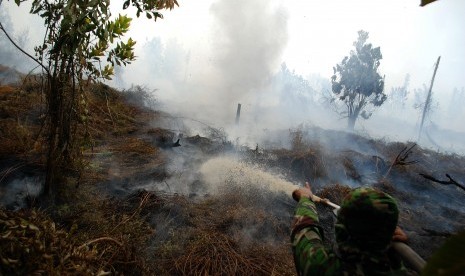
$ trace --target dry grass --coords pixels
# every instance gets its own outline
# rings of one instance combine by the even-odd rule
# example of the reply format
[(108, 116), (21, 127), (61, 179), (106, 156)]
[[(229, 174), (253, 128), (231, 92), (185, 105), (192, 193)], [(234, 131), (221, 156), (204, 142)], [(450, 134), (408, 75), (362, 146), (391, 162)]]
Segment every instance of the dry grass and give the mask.
[(0, 210), (0, 253), (2, 264), (0, 268), (1, 275), (27, 275), (43, 273), (51, 273), (55, 275), (73, 273), (85, 273), (89, 271), (92, 261), (96, 259), (97, 254), (86, 248), (78, 248), (71, 239), (71, 235), (62, 230), (57, 229), (55, 223), (49, 219), (46, 215), (35, 211), (11, 212)]
[(157, 146), (160, 147), (164, 148), (165, 147), (169, 147), (173, 145), (175, 135), (172, 131), (160, 128), (150, 128), (146, 133), (152, 138)]
[(3, 98), (6, 95), (10, 94), (15, 92), (16, 88), (11, 86), (6, 85), (4, 86), (0, 86), (0, 94)]
[(308, 148), (304, 150), (298, 151), (282, 149), (274, 150), (273, 153), (277, 158), (275, 166), (288, 168), (289, 172), (295, 176), (301, 179), (311, 179), (322, 178), (326, 176), (326, 172), (323, 161), (321, 158), (322, 156), (318, 149)]
[[(261, 244), (251, 244), (246, 248), (242, 248), (231, 236), (220, 233), (213, 233), (206, 231), (200, 231), (195, 234), (196, 239), (191, 241), (185, 251), (174, 263), (172, 274), (181, 275), (293, 275), (293, 267), (289, 259), (289, 255), (279, 255), (279, 252), (287, 252), (288, 246), (264, 246)], [(288, 260), (288, 263), (283, 264), (283, 258)]]
[[(161, 164), (163, 160), (158, 149), (146, 141), (128, 135), (139, 129), (144, 128), (153, 114), (134, 106), (127, 105), (122, 97), (114, 90), (102, 91), (107, 88), (96, 86), (87, 90), (95, 93), (87, 93), (85, 99), (91, 119), (78, 125), (78, 140), (85, 157), (74, 161), (81, 170), (78, 174), (65, 174), (60, 184), (59, 203), (50, 209), (45, 209), (47, 213), (35, 210), (16, 212), (0, 210), (0, 252), (2, 264), (0, 268), (0, 275), (30, 275), (36, 273), (51, 275), (95, 275), (107, 272), (114, 274), (141, 274), (150, 275), (145, 256), (147, 241), (154, 232), (141, 214), (146, 207), (155, 205), (158, 200), (150, 196), (133, 198), (126, 201), (104, 198), (96, 188), (96, 184), (109, 178), (107, 171), (97, 167), (92, 167), (95, 157), (99, 152), (92, 151), (92, 145), (99, 149), (114, 151), (108, 159), (100, 160), (120, 162), (125, 159), (129, 162), (123, 165), (140, 166), (141, 160), (148, 164)], [(0, 154), (4, 158), (22, 157), (27, 162), (42, 160), (45, 152), (45, 140), (40, 133), (42, 120), (39, 113), (44, 104), (37, 82), (33, 79), (25, 79), (21, 87), (0, 86), (0, 138), (2, 142)], [(89, 129), (90, 137), (86, 138), (85, 128)], [(2, 173), (11, 169), (2, 167)], [(85, 141), (90, 138), (91, 144)], [(105, 146), (108, 142), (112, 146)]]
[[(142, 191), (122, 200), (100, 198), (97, 192), (89, 192), (89, 189), (77, 189), (66, 205), (57, 206), (53, 218), (63, 224), (58, 234), (52, 237), (53, 241), (45, 240), (45, 245), (59, 243), (61, 252), (35, 253), (27, 257), (44, 265), (40, 267), (46, 275), (58, 270), (60, 274), (97, 274), (104, 271), (114, 274), (165, 275), (294, 275), (294, 268), (287, 229), (276, 217), (250, 202), (240, 202), (232, 205), (238, 195), (228, 193), (195, 202), (183, 196), (158, 194)], [(61, 259), (65, 254), (69, 261), (63, 264), (48, 264), (44, 256)], [(22, 263), (26, 271), (21, 271), (11, 265), (9, 272), (24, 272), (29, 275), (38, 268)], [(42, 223), (54, 223), (45, 215), (39, 212), (40, 216), (33, 222), (38, 225)], [(15, 244), (11, 245), (20, 252), (31, 245)], [(50, 229), (44, 228), (44, 233), (50, 234)], [(165, 223), (168, 228), (157, 228)], [(18, 219), (17, 213), (11, 213), (14, 218)], [(167, 219), (153, 219), (161, 216)], [(161, 238), (169, 233), (167, 239)], [(31, 244), (37, 237), (30, 239)], [(87, 269), (81, 272), (78, 268)], [(15, 232), (15, 240), (19, 236)], [(165, 229), (161, 232), (155, 229)], [(85, 258), (79, 259), (82, 254)]]
[(342, 185), (338, 183), (332, 185), (324, 187), (319, 194), (320, 197), (329, 199), (332, 202), (336, 204), (340, 205), (344, 197), (352, 191), (350, 187)]
[(169, 230), (171, 234), (168, 240), (155, 249), (154, 262), (156, 274), (171, 275), (293, 275), (295, 271), (291, 254), (288, 234), (277, 218), (252, 202), (237, 202), (237, 193), (224, 193), (224, 194), (206, 199), (196, 203), (179, 196), (168, 198), (164, 206), (172, 206), (167, 214), (175, 214), (174, 218), (180, 225)]
[(391, 195), (395, 194), (397, 190), (396, 190), (391, 181), (390, 182), (387, 178), (383, 178), (374, 185), (374, 187), (382, 191)]
[[(94, 275), (105, 271), (114, 274), (124, 274), (151, 275), (146, 252), (147, 243), (154, 233), (153, 229), (145, 219), (144, 212), (160, 206), (160, 199), (156, 195), (148, 193), (139, 193), (123, 200), (103, 198), (97, 191), (92, 192), (92, 188), (81, 187), (68, 196), (65, 204), (55, 206), (53, 210), (48, 210), (52, 214), (51, 218), (44, 214), (37, 211), (31, 211), (40, 214), (36, 223), (52, 223), (59, 220), (61, 226), (59, 231), (66, 234), (55, 236), (53, 241), (45, 240), (45, 245), (56, 243), (66, 245), (64, 252), (51, 252), (50, 254), (53, 258), (57, 258), (82, 251), (86, 252), (86, 256), (79, 263), (67, 264), (60, 273), (55, 274), (56, 266), (48, 265), (43, 268), (45, 274), (53, 275), (74, 274), (73, 268), (80, 275), (80, 271), (74, 266), (87, 268), (81, 274)], [(44, 259), (40, 254), (31, 256), (40, 262)], [(45, 235), (49, 235), (50, 229), (43, 229)], [(16, 212), (11, 215), (16, 216)], [(29, 266), (24, 264), (25, 268)]]
[(95, 84), (86, 89), (88, 91), (85, 95), (90, 117), (89, 127), (92, 137), (99, 139), (107, 139), (108, 134), (117, 135), (115, 136), (133, 133), (139, 127), (136, 116), (142, 111), (137, 107), (126, 104), (121, 94), (117, 91), (104, 84)]
[(36, 93), (27, 93), (19, 87), (5, 86), (0, 86), (0, 138), (2, 142), (0, 149), (0, 154), (5, 156), (13, 154), (16, 155), (27, 155), (40, 148), (36, 144), (38, 136), (40, 129), (37, 119), (41, 108), (40, 103), (42, 99), (40, 94)]
[(344, 167), (346, 174), (346, 176), (352, 179), (357, 181), (361, 181), (362, 177), (358, 172), (357, 169), (350, 158), (344, 157), (342, 157), (342, 163)]
[[(82, 149), (84, 155), (79, 188), (72, 184), (76, 176), (66, 175), (69, 180), (62, 183), (62, 203), (46, 210), (48, 214), (36, 211), (11, 212), (0, 210), (0, 274), (32, 274), (39, 271), (43, 274), (55, 275), (104, 273), (138, 275), (294, 275), (295, 273), (288, 233), (291, 211), (283, 208), (278, 199), (258, 190), (242, 190), (227, 184), (222, 194), (194, 200), (180, 195), (170, 195), (141, 191), (123, 199), (107, 198), (102, 195), (102, 185), (115, 180), (126, 181), (135, 177), (146, 179), (164, 179), (167, 175), (162, 173), (166, 160), (159, 147), (171, 144), (174, 134), (166, 129), (151, 128), (148, 123), (158, 114), (125, 103), (125, 96), (104, 85), (96, 85), (86, 89), (86, 100), (91, 117), (84, 127), (89, 127), (93, 148), (83, 142)], [(0, 87), (0, 133), (5, 154), (34, 153), (42, 152), (41, 148), (34, 139), (39, 129), (40, 120), (34, 120), (29, 110), (41, 99), (38, 93), (34, 94), (37, 84), (31, 80), (25, 94), (10, 87)], [(274, 159), (267, 161), (276, 167), (286, 169), (299, 179), (328, 178), (324, 161), (326, 156), (319, 145), (305, 140), (302, 131), (292, 133), (292, 150), (273, 150)], [(340, 184), (334, 184), (323, 189), (318, 195), (338, 204), (351, 189)], [(190, 137), (191, 144), (211, 149), (211, 141), (205, 137)], [(346, 170), (357, 173), (357, 163), (348, 158), (343, 165)], [(381, 188), (391, 194), (392, 185), (386, 181), (378, 184)], [(329, 214), (327, 228), (332, 227), (333, 214)], [(119, 167), (122, 171), (112, 175), (112, 167)], [(84, 137), (85, 130), (78, 133)]]
[[(130, 235), (141, 229), (140, 224), (136, 224), (126, 221), (126, 227), (132, 227), (129, 233), (122, 231), (114, 231), (112, 236), (107, 232), (98, 233), (94, 238), (83, 241), (83, 229), (77, 220), (70, 229), (65, 229), (57, 225), (46, 215), (39, 211), (29, 211), (13, 212), (0, 210), (0, 254), (1, 258), (0, 275), (31, 275), (35, 274), (56, 275), (101, 275), (106, 272), (111, 273), (126, 273), (143, 272), (144, 267), (136, 249), (140, 243), (147, 235), (135, 239)], [(100, 225), (107, 225), (98, 221), (93, 231), (96, 232)]]
[[(27, 153), (32, 150), (41, 151), (45, 148), (43, 136), (43, 129), (45, 101), (40, 89), (40, 77), (33, 75), (24, 78), (19, 86), (0, 86), (0, 136), (3, 145), (0, 150), (1, 154), (10, 154)], [(78, 126), (77, 137), (78, 144), (86, 147), (98, 145), (104, 140), (108, 140), (110, 136), (128, 135), (142, 127), (152, 114), (146, 110), (126, 103), (123, 95), (117, 91), (103, 84), (92, 84), (84, 88), (84, 92), (81, 96), (83, 104), (84, 113)]]
[(119, 152), (127, 154), (133, 154), (133, 153), (141, 155), (151, 155), (155, 154), (159, 151), (158, 148), (156, 148), (150, 143), (139, 138), (133, 137), (126, 137), (122, 139), (121, 143), (117, 144), (111, 148), (114, 151)]
[[(49, 215), (38, 211), (8, 212), (2, 210), (0, 222), (1, 255), (3, 263), (0, 274), (33, 274), (37, 272), (50, 275), (91, 274), (109, 273), (113, 274), (168, 275), (293, 275), (294, 269), (288, 234), (288, 222), (276, 217), (262, 206), (257, 206), (253, 200), (254, 196), (246, 197), (232, 191), (197, 202), (185, 197), (141, 192), (124, 199), (104, 198), (97, 184), (111, 179), (111, 164), (115, 163), (125, 169), (125, 174), (118, 174), (119, 179), (144, 174), (152, 178), (150, 169), (164, 166), (165, 159), (156, 145), (158, 136), (168, 144), (173, 135), (169, 131), (149, 128), (147, 123), (157, 114), (124, 103), (124, 97), (105, 85), (97, 85), (89, 88), (85, 98), (90, 117), (78, 132), (82, 140), (86, 134), (85, 127), (89, 130), (91, 144), (82, 143), (83, 156), (80, 176), (66, 175), (61, 186), (60, 203), (47, 211)], [(34, 137), (40, 127), (40, 121), (25, 120), (28, 109), (32, 106), (35, 89), (36, 82), (31, 81), (28, 85), (26, 97), (31, 97), (30, 103), (14, 89), (4, 87), (0, 94), (2, 102), (2, 142), (12, 144), (8, 149), (8, 154), (14, 154), (30, 146), (29, 151), (34, 149)], [(19, 98), (24, 102), (15, 109), (11, 107)], [(147, 136), (154, 137), (155, 141), (147, 140)]]
[(24, 153), (30, 150), (34, 144), (34, 134), (28, 126), (24, 125), (12, 120), (1, 120), (0, 123), (2, 145), (0, 148), (0, 154), (4, 155), (11, 154), (19, 154)]

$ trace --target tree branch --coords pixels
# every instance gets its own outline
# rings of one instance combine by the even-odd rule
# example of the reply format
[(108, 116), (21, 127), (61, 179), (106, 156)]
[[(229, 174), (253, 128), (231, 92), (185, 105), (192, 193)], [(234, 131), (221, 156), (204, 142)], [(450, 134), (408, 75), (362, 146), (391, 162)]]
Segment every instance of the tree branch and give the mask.
[[(0, 31), (1, 29), (11, 43), (19, 50), (27, 56), (33, 60), (37, 63), (50, 75), (50, 73), (48, 69), (38, 60), (32, 56), (24, 50), (18, 45), (16, 44), (6, 31), (1, 22), (0, 23)], [(1, 1), (0, 3), (1, 5)]]
[(420, 173), (418, 174), (427, 179), (431, 181), (445, 185), (449, 185), (451, 184), (455, 185), (465, 191), (465, 187), (464, 185), (459, 183), (452, 178), (449, 174), (446, 174), (446, 177), (450, 180), (439, 180), (435, 178), (432, 176)]

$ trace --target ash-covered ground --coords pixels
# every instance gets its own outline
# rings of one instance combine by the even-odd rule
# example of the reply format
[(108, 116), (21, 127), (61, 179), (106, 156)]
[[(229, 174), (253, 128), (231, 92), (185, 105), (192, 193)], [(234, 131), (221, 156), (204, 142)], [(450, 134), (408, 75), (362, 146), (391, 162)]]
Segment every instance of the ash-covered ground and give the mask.
[[(194, 202), (200, 202), (207, 198), (229, 193), (242, 194), (247, 200), (240, 201), (246, 203), (251, 210), (262, 210), (266, 214), (276, 217), (280, 225), (279, 229), (285, 229), (290, 223), (295, 204), (289, 195), (295, 187), (309, 181), (313, 186), (314, 192), (325, 196), (339, 204), (347, 189), (362, 186), (373, 186), (390, 194), (397, 199), (401, 211), (399, 224), (409, 236), (409, 245), (427, 260), (435, 250), (443, 244), (446, 238), (465, 228), (465, 207), (463, 203), (465, 191), (456, 185), (445, 185), (426, 179), (421, 174), (444, 180), (447, 173), (460, 184), (465, 178), (465, 157), (457, 155), (445, 154), (421, 148), (413, 143), (392, 143), (366, 138), (350, 133), (311, 128), (290, 132), (290, 148), (264, 148), (259, 145), (252, 149), (235, 145), (227, 140), (220, 130), (213, 133), (210, 129), (200, 134), (173, 132), (169, 135), (169, 145), (162, 150), (168, 161), (164, 168), (163, 177), (145, 177), (152, 174), (150, 167), (143, 178), (124, 178), (110, 181), (106, 188), (113, 187), (106, 192), (121, 195), (128, 195), (142, 189), (170, 194), (184, 195)], [(327, 207), (320, 206), (321, 218), (330, 244), (333, 238), (332, 226), (335, 218)], [(163, 139), (148, 135), (144, 138), (156, 143)], [(256, 229), (257, 225), (245, 225), (241, 222), (243, 229)], [(272, 234), (273, 239), (282, 239), (286, 236)], [(171, 146), (178, 138), (180, 147)]]
[[(84, 169), (81, 176), (69, 174), (68, 199), (49, 211), (58, 223), (69, 230), (77, 224), (82, 242), (108, 235), (120, 240), (113, 228), (117, 226), (130, 241), (134, 235), (143, 235), (133, 256), (145, 259), (140, 263), (150, 264), (147, 270), (158, 275), (199, 274), (213, 274), (294, 275), (294, 271), (289, 235), (289, 228), (296, 203), (291, 198), (291, 192), (306, 181), (311, 182), (315, 193), (338, 204), (350, 189), (361, 186), (373, 186), (389, 193), (397, 199), (401, 212), (399, 224), (409, 236), (409, 245), (426, 260), (450, 236), (465, 228), (464, 190), (458, 186), (465, 181), (465, 157), (458, 155), (441, 153), (419, 147), (413, 143), (389, 142), (367, 138), (356, 134), (313, 127), (302, 127), (292, 130), (266, 131), (265, 138), (251, 146), (243, 146), (241, 137), (231, 139), (223, 129), (210, 126), (202, 122), (131, 106), (128, 95), (121, 95), (105, 86), (92, 88), (102, 93), (95, 93), (95, 118), (92, 129), (95, 145), (83, 153)], [(18, 106), (15, 87), (3, 87), (2, 98), (4, 106), (17, 109), (3, 109), (4, 119), (3, 155), (1, 159), (0, 204), (11, 211), (41, 205), (37, 198), (44, 175), (44, 165), (36, 159), (34, 150), (28, 150), (34, 143), (32, 134), (40, 130), (39, 121), (26, 119), (37, 115), (34, 111), (37, 95), (33, 93)], [(319, 206), (320, 218), (326, 233), (328, 245), (332, 245), (334, 216), (328, 207)], [(111, 107), (119, 116), (118, 125), (108, 119), (108, 115), (97, 107), (106, 99), (102, 91), (109, 94), (115, 102)], [(20, 121), (12, 120), (16, 113), (26, 117)], [(16, 125), (26, 120), (28, 125)], [(132, 224), (126, 229), (120, 226)], [(431, 180), (442, 180), (443, 184)]]

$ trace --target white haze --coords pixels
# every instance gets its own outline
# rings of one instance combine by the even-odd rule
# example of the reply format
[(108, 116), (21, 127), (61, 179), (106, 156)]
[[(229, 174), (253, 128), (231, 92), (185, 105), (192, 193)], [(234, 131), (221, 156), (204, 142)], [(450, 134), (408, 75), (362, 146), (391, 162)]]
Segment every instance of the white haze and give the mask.
[[(368, 31), (370, 35), (369, 42), (382, 50), (381, 73), (386, 76), (386, 93), (390, 94), (391, 88), (403, 86), (405, 74), (410, 74), (409, 93), (403, 107), (391, 97), (369, 120), (359, 119), (356, 125), (356, 132), (390, 140), (417, 140), (421, 113), (412, 106), (427, 97), (422, 89), (429, 86), (437, 57), (442, 56), (433, 90), (434, 109), (425, 124), (429, 138), (423, 136), (420, 143), (444, 151), (465, 152), (464, 122), (465, 112), (460, 103), (465, 103), (465, 79), (462, 74), (465, 69), (465, 39), (463, 35), (465, 2), (460, 0), (441, 0), (423, 8), (419, 7), (419, 0), (400, 0), (390, 1), (368, 0), (305, 1), (263, 0), (180, 1), (180, 7), (170, 12), (164, 12), (165, 18), (155, 23), (145, 19), (133, 20), (131, 36), (138, 41), (136, 52), (138, 60), (118, 72), (112, 84), (126, 89), (133, 84), (145, 85), (151, 89), (157, 89), (156, 96), (162, 108), (173, 114), (202, 121), (215, 127), (224, 127), (230, 135), (230, 139), (253, 146), (268, 139), (272, 130), (293, 128), (303, 123), (325, 128), (344, 129), (347, 121), (339, 118), (325, 103), (324, 98), (330, 91), (329, 78), (332, 74), (332, 67), (349, 53), (360, 29)], [(3, 3), (2, 9), (8, 8), (8, 13), (13, 19), (15, 33), (29, 30), (30, 44), (26, 48), (31, 50), (34, 41), (40, 40), (39, 20), (28, 15), (26, 8), (18, 9), (12, 1)], [(237, 103), (242, 103), (241, 123), (238, 127), (234, 125)], [(294, 83), (299, 75), (306, 81), (306, 85)], [(282, 70), (284, 62), (288, 71)], [(115, 8), (115, 14), (121, 11)]]

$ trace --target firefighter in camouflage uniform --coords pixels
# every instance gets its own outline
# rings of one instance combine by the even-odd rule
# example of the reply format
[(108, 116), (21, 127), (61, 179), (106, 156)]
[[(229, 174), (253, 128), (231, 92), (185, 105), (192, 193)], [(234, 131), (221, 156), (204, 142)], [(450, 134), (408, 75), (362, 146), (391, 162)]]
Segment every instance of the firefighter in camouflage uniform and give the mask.
[(292, 247), (297, 271), (299, 275), (406, 275), (407, 273), (400, 259), (389, 245), (392, 240), (406, 242), (407, 238), (405, 234), (397, 225), (399, 211), (395, 200), (385, 193), (371, 188), (357, 188), (345, 197), (338, 213), (335, 228), (337, 248), (333, 250), (326, 248), (323, 244), (323, 230), (319, 224), (319, 220), (315, 204), (311, 199), (312, 193), (310, 185), (306, 183), (306, 188), (301, 188), (293, 192), (293, 198), (298, 202), (291, 230)]

